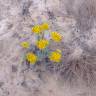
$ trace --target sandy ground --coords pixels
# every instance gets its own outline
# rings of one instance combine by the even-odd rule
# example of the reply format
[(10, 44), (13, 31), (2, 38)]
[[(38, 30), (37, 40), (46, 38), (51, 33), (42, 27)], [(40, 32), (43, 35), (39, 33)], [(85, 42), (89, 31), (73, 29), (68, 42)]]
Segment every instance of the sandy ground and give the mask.
[[(65, 0), (33, 0), (0, 0), (0, 96), (96, 96), (96, 91), (95, 93), (96, 87), (95, 85), (96, 81), (96, 53), (96, 43), (95, 45), (96, 37), (96, 28), (95, 22), (92, 28), (92, 29), (87, 26), (81, 24), (82, 26), (79, 27), (77, 26), (78, 20), (74, 17), (79, 15), (71, 15), (74, 13), (75, 8), (71, 7), (74, 9), (72, 12), (65, 10), (70, 10), (70, 8), (65, 8), (66, 6), (64, 5), (68, 4), (71, 5)], [(67, 74), (68, 80), (67, 79), (66, 81), (64, 76), (60, 76), (60, 73), (52, 73), (44, 68), (43, 69), (42, 67), (40, 71), (35, 71), (31, 69), (27, 69), (27, 66), (23, 66), (22, 61), (23, 63), (23, 57), (25, 50), (22, 49), (19, 44), (23, 41), (26, 40), (32, 43), (36, 42), (35, 41), (35, 36), (31, 33), (31, 29), (34, 24), (37, 24), (44, 21), (48, 21), (51, 27), (50, 30), (56, 31), (60, 32), (63, 36), (63, 42), (64, 43), (59, 46), (63, 51), (64, 49), (64, 63), (66, 66), (71, 65), (69, 69), (73, 72), (77, 74), (75, 74), (75, 78), (73, 75)], [(76, 6), (79, 6), (78, 3), (81, 0), (74, 0)], [(62, 68), (60, 72), (64, 75), (66, 70)], [(74, 69), (77, 63), (78, 62), (79, 66), (76, 71), (75, 69)], [(76, 75), (79, 78), (75, 79)], [(83, 26), (84, 26), (84, 31), (82, 27)], [(87, 27), (90, 29), (86, 30)], [(70, 0), (67, 1), (71, 2), (73, 4)], [(69, 81), (71, 80), (72, 82)]]

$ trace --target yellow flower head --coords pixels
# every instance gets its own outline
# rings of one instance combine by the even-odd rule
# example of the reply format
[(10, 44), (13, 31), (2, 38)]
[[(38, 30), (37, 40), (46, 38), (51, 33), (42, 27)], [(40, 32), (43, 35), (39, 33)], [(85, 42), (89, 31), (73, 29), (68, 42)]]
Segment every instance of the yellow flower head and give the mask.
[(62, 56), (59, 52), (55, 51), (53, 53), (52, 51), (49, 57), (50, 61), (56, 62), (60, 62), (61, 60), (61, 56)]
[(40, 25), (42, 31), (50, 29), (49, 28), (49, 24), (48, 23), (44, 23)]
[(45, 49), (48, 45), (49, 44), (48, 40), (44, 39), (40, 39), (42, 40), (37, 41), (36, 45), (40, 50)]
[(20, 44), (23, 48), (29, 48), (30, 44), (27, 42), (25, 41)]
[(41, 33), (41, 29), (40, 25), (36, 25), (32, 28), (32, 32), (36, 33), (37, 34)]
[(52, 40), (54, 40), (55, 42), (59, 42), (63, 39), (62, 38), (61, 34), (60, 34), (56, 32), (52, 32), (51, 35)]
[(37, 56), (33, 53), (30, 53), (30, 52), (26, 54), (26, 58), (30, 63), (31, 64), (35, 64), (37, 60)]

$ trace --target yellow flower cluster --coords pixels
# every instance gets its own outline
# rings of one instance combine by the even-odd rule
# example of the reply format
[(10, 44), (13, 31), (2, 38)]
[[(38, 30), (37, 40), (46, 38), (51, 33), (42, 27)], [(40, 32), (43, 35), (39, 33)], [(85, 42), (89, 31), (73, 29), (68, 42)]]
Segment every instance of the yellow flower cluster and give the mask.
[(48, 40), (44, 39), (40, 39), (42, 40), (37, 41), (36, 45), (38, 49), (39, 48), (41, 50), (46, 48), (47, 47), (49, 43)]
[(49, 57), (50, 61), (56, 62), (60, 62), (61, 60), (61, 55), (62, 57), (61, 53), (57, 52), (59, 51), (54, 51), (53, 53), (52, 51)]
[(60, 34), (56, 32), (51, 32), (51, 36), (52, 40), (56, 42), (60, 42), (62, 39), (62, 38), (61, 34)]
[(33, 32), (37, 34), (41, 33), (41, 32), (49, 29), (49, 24), (47, 23), (43, 23), (39, 25), (35, 25), (32, 29), (32, 33)]
[[(50, 61), (54, 62), (58, 62), (57, 63), (61, 61), (62, 54), (61, 50), (57, 49), (55, 51), (51, 52), (51, 53), (46, 49), (48, 49), (47, 46), (49, 45), (50, 41), (51, 40), (48, 40), (43, 36), (47, 34), (46, 32), (48, 31), (45, 30), (49, 30), (49, 24), (47, 23), (41, 23), (43, 24), (33, 26), (32, 28), (32, 32), (37, 34), (37, 35), (39, 38), (38, 37), (35, 45), (38, 49), (39, 48), (40, 53), (39, 55), (38, 56), (38, 52), (37, 54), (35, 54), (32, 52), (28, 52), (26, 55), (26, 59), (29, 63), (30, 61), (30, 64), (35, 64), (37, 60), (41, 59), (39, 57), (39, 56), (40, 55), (41, 57), (42, 53), (43, 52), (43, 55), (46, 50), (47, 51), (49, 52), (47, 55), (48, 56), (49, 56)], [(48, 36), (51, 36), (51, 39), (56, 42), (60, 42), (62, 39), (62, 37), (60, 33), (56, 32), (50, 32), (52, 33)], [(27, 42), (25, 41), (21, 43), (21, 46), (24, 48), (29, 48), (30, 46), (31, 45)], [(43, 35), (42, 32), (44, 31), (47, 31), (45, 32), (44, 33)], [(43, 49), (44, 51), (44, 52), (43, 51)]]
[(37, 56), (33, 53), (27, 53), (26, 56), (27, 61), (31, 63), (29, 64), (35, 64), (37, 60)]

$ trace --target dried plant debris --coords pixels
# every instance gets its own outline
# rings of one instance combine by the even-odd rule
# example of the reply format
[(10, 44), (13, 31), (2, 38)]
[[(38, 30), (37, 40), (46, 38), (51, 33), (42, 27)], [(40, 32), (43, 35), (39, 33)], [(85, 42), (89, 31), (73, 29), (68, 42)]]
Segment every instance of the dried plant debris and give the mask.
[(18, 69), (16, 65), (12, 65), (12, 71), (13, 73), (18, 71)]
[(70, 0), (61, 0), (62, 5), (61, 3), (62, 7), (64, 6), (68, 14), (74, 16), (74, 17), (77, 21), (77, 25), (80, 29), (82, 31), (90, 30), (93, 26), (96, 15), (96, 6), (95, 8), (96, 1), (94, 0), (89, 1), (91, 0), (85, 0), (87, 1), (83, 0), (81, 1), (73, 0), (73, 2)]
[(46, 96), (51, 96), (49, 95), (56, 96), (95, 96), (96, 94), (95, 89), (96, 91), (96, 33), (96, 0), (0, 0), (0, 96), (6, 96), (10, 95), (14, 96)]
[(4, 84), (4, 82), (0, 81), (0, 89)]

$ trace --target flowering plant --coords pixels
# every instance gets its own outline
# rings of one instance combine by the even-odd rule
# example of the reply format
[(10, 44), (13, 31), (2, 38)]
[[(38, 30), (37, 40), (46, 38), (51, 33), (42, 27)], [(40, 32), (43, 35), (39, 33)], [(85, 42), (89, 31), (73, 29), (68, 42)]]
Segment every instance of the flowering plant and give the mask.
[(36, 25), (35, 24), (32, 28), (32, 33), (35, 34), (36, 37), (36, 41), (34, 45), (30, 46), (30, 43), (26, 41), (21, 42), (21, 46), (25, 49), (26, 49), (30, 50), (26, 52), (25, 58), (29, 63), (30, 64), (34, 64), (32, 65), (36, 64), (36, 62), (44, 60), (46, 58), (51, 62), (55, 63), (59, 63), (61, 62), (62, 54), (62, 53), (60, 49), (55, 49), (53, 52), (50, 48), (50, 43), (52, 43), (51, 41), (55, 42), (53, 43), (57, 43), (61, 42), (62, 38), (61, 34), (57, 32), (49, 32), (49, 24), (45, 22), (44, 23)]

